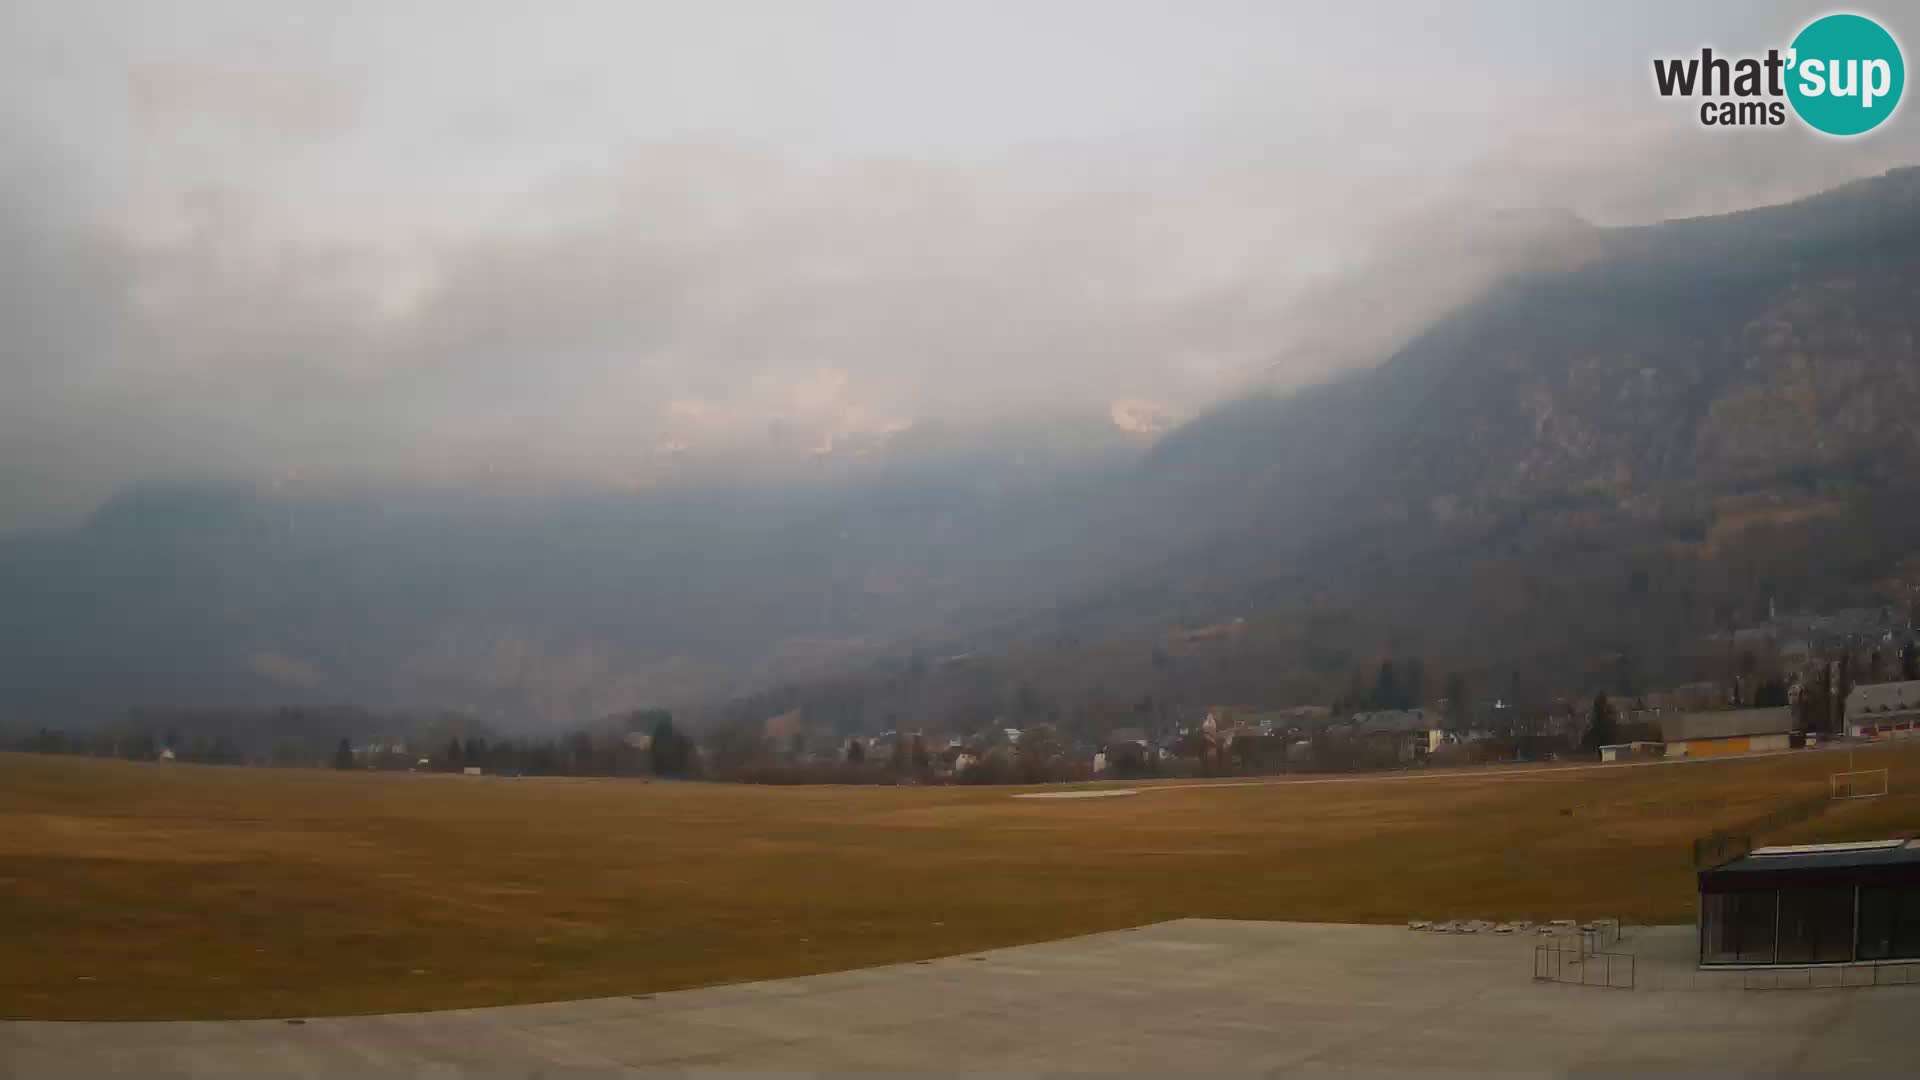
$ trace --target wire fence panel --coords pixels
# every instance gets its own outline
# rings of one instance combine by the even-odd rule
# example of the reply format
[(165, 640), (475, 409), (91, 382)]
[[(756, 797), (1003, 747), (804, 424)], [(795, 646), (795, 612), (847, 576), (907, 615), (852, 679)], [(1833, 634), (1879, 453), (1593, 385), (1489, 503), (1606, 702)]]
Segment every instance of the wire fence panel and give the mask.
[(1603, 953), (1607, 959), (1606, 984), (1609, 988), (1632, 989), (1636, 987), (1637, 959), (1633, 953)]
[(1579, 946), (1570, 947), (1554, 944), (1541, 944), (1534, 947), (1533, 976), (1535, 980), (1585, 986), (1632, 990), (1636, 984), (1636, 957), (1626, 952), (1588, 951)]
[[(1915, 985), (1916, 981), (1915, 963), (1851, 963), (1816, 965), (1792, 968), (1744, 970), (1738, 973), (1740, 989), (1759, 991), (1776, 990), (1865, 989), (1875, 987)], [(1692, 989), (1725, 989), (1727, 983), (1703, 981)], [(1718, 973), (1702, 972), (1703, 977)]]
[(1655, 964), (1644, 979), (1636, 978), (1636, 983), (1647, 989), (1665, 991), (1734, 992), (1745, 991), (1812, 991), (1832, 989), (1867, 989), (1879, 987), (1920, 985), (1920, 962), (1881, 961), (1771, 967), (1674, 969)]
[[(1777, 968), (1665, 970), (1655, 965), (1647, 989), (1669, 991), (1810, 991), (1920, 985), (1920, 962), (1820, 964)], [(1540, 982), (1613, 989), (1637, 989), (1641, 986), (1635, 953), (1620, 951), (1584, 952), (1578, 947), (1545, 942), (1533, 948), (1533, 980)]]

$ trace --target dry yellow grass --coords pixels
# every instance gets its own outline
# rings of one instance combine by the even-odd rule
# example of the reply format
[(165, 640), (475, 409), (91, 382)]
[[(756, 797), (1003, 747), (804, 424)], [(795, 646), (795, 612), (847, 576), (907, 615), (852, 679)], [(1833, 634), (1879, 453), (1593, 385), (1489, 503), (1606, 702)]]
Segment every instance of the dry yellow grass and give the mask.
[[(1135, 797), (1076, 801), (1011, 800), (1007, 789), (768, 788), (580, 780), (528, 780), (184, 767), (0, 754), (0, 1016), (50, 1018), (236, 1017), (411, 1010), (633, 993), (907, 960), (1188, 916), (1354, 921), (1434, 917), (1622, 916), (1641, 921), (1689, 921), (1694, 906), (1688, 840), (1824, 787), (1841, 756), (1820, 753), (1692, 765), (1241, 787), (1158, 785)], [(1894, 797), (1845, 805), (1784, 840), (1920, 829), (1920, 798), (1908, 792), (1920, 752), (1871, 750), (1859, 764), (1893, 767)]]

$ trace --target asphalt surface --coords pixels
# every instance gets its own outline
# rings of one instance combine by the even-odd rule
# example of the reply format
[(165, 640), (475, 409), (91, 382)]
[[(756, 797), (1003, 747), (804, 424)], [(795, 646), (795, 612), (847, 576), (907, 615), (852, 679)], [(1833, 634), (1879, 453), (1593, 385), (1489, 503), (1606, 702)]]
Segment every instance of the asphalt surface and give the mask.
[(1901, 1075), (1920, 1059), (1920, 987), (1752, 991), (1733, 982), (1666, 979), (1690, 964), (1690, 927), (1631, 931), (1620, 949), (1639, 947), (1644, 974), (1634, 990), (1536, 982), (1532, 977), (1534, 936), (1424, 934), (1397, 927), (1184, 920), (1148, 927), (925, 962), (647, 996), (426, 1014), (229, 1022), (0, 1024), (0, 1074), (11, 1076), (557, 1076), (636, 1072), (1095, 1072), (1419, 1075), (1686, 1073)]

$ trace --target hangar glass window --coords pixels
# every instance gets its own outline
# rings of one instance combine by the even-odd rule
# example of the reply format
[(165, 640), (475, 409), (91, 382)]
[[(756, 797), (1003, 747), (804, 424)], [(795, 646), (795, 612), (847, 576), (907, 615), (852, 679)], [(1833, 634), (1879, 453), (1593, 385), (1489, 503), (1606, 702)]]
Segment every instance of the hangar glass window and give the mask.
[(1865, 886), (1860, 889), (1860, 915), (1859, 954), (1861, 959), (1920, 959), (1920, 886), (1900, 886)]
[(1702, 961), (1706, 963), (1768, 963), (1774, 959), (1775, 922), (1777, 898), (1772, 890), (1704, 895), (1702, 912)]
[(1853, 887), (1785, 889), (1779, 893), (1777, 963), (1845, 962), (1852, 960), (1854, 907)]

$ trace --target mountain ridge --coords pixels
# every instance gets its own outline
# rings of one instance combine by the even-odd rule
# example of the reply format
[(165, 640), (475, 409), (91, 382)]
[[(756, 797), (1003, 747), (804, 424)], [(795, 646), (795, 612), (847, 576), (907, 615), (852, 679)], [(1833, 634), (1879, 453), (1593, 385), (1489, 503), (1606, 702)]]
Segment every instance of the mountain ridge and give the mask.
[[(1312, 699), (1379, 654), (1414, 651), (1482, 676), (1523, 665), (1545, 684), (1576, 686), (1621, 662), (1681, 673), (1691, 641), (1778, 598), (1805, 606), (1893, 594), (1906, 586), (1920, 525), (1903, 514), (1919, 475), (1920, 169), (1903, 169), (1785, 205), (1618, 230), (1583, 227), (1417, 334), (1380, 364), (1289, 393), (1255, 393), (1204, 412), (1147, 444), (1100, 416), (1088, 428), (1003, 425), (988, 438), (917, 424), (815, 481), (716, 488), (690, 483), (641, 494), (327, 493), (147, 488), (110, 500), (82, 527), (0, 540), (0, 716), (18, 723), (63, 710), (99, 714), (140, 704), (312, 701), (455, 707), (540, 725), (651, 703), (707, 702), (866, 677), (882, 685), (907, 653), (978, 654), (967, 675), (1005, 697), (1018, 685), (1058, 685), (1062, 694), (1166, 693)], [(1157, 660), (1177, 628), (1246, 616), (1251, 630), (1226, 664)], [(879, 690), (861, 722), (910, 706)]]

